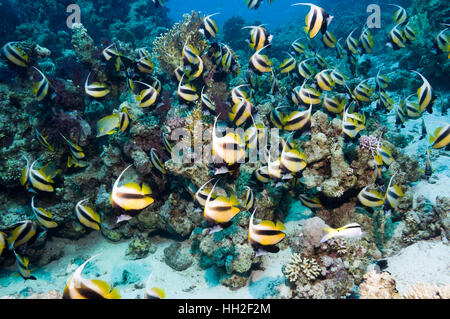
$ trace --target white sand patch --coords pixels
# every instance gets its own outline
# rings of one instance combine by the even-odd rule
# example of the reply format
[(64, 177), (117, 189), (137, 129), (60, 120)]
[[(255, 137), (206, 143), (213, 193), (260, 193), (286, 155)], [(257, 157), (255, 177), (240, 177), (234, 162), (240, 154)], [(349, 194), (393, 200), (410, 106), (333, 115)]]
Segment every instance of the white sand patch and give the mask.
[(413, 286), (421, 282), (439, 285), (450, 284), (450, 247), (442, 242), (438, 241), (420, 241), (402, 250), (398, 255), (388, 258), (388, 268), (386, 269), (396, 279), (397, 289), (401, 295), (406, 292)]
[[(282, 265), (287, 262), (290, 256), (290, 249), (286, 249), (276, 254), (269, 254), (263, 257), (263, 271), (254, 271), (246, 286), (235, 291), (221, 285), (216, 273), (212, 268), (205, 270), (200, 268), (195, 257), (193, 264), (187, 269), (183, 271), (175, 271), (164, 262), (164, 249), (174, 241), (154, 235), (151, 240), (157, 247), (157, 251), (143, 259), (135, 260), (128, 260), (125, 255), (129, 240), (125, 240), (117, 243), (108, 241), (98, 232), (93, 232), (87, 236), (77, 241), (58, 238), (51, 239), (47, 244), (45, 250), (54, 245), (62, 246), (64, 251), (63, 257), (35, 270), (31, 264), (32, 274), (39, 279), (35, 281), (31, 280), (24, 281), (20, 276), (12, 275), (17, 272), (15, 264), (0, 273), (0, 298), (9, 295), (15, 295), (25, 289), (31, 288), (33, 293), (41, 293), (56, 289), (62, 293), (67, 281), (78, 266), (72, 262), (77, 258), (79, 263), (92, 256), (97, 255), (86, 267), (82, 275), (91, 279), (97, 278), (112, 284), (118, 281), (121, 297), (130, 299), (142, 298), (144, 294), (144, 289), (148, 276), (152, 273), (152, 286), (160, 287), (165, 290), (167, 298), (180, 299), (198, 298), (203, 299), (231, 299), (254, 298), (265, 295), (265, 290), (269, 284), (280, 279)], [(119, 282), (125, 269), (133, 279), (131, 283), (124, 284)]]

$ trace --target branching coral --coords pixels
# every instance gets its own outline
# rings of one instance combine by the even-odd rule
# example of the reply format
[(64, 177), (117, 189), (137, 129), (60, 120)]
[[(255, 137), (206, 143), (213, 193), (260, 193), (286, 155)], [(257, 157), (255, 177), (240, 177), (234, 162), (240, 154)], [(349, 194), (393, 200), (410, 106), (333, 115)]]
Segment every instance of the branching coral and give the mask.
[(285, 276), (290, 282), (294, 282), (302, 276), (305, 276), (308, 280), (313, 281), (318, 278), (321, 272), (321, 268), (317, 262), (314, 258), (309, 258), (305, 257), (300, 254), (294, 253), (291, 257), (290, 261), (286, 266), (283, 271)]
[(367, 136), (362, 136), (360, 139), (359, 144), (361, 149), (364, 150), (368, 149), (367, 150), (371, 151), (372, 154), (375, 154), (377, 150), (377, 147), (379, 140), (376, 136), (370, 135)]
[(182, 64), (182, 51), (187, 39), (189, 38), (188, 42), (201, 53), (206, 49), (206, 42), (203, 35), (198, 31), (202, 23), (200, 16), (200, 13), (193, 12), (190, 14), (185, 14), (182, 22), (175, 23), (172, 29), (163, 35), (156, 38), (154, 42), (153, 54), (154, 58), (158, 60), (160, 68), (169, 74), (173, 74), (174, 70)]

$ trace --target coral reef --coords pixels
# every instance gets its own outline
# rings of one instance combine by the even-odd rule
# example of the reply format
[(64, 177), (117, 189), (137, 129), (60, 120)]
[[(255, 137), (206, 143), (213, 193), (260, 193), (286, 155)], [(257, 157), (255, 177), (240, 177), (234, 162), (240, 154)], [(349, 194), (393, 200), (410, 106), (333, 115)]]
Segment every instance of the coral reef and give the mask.
[(374, 270), (373, 270), (364, 275), (364, 281), (359, 287), (359, 293), (361, 299), (399, 299), (400, 297), (396, 289), (396, 284), (394, 279), (386, 272), (378, 273)]
[(293, 254), (289, 262), (284, 269), (284, 273), (287, 279), (291, 282), (295, 282), (302, 276), (306, 277), (308, 280), (313, 281), (320, 276), (321, 272), (321, 268), (317, 262), (317, 261), (311, 258), (302, 257), (300, 254)]
[(204, 52), (207, 46), (203, 36), (200, 32), (198, 32), (202, 22), (199, 13), (193, 12), (190, 14), (185, 14), (183, 21), (174, 24), (171, 30), (155, 39), (153, 50), (153, 56), (158, 60), (160, 68), (170, 75), (174, 74), (174, 70), (184, 63), (181, 53), (186, 42), (196, 48), (200, 53)]
[(193, 260), (188, 247), (184, 246), (180, 243), (173, 243), (164, 250), (165, 261), (167, 265), (168, 265), (175, 270), (180, 271), (185, 270), (191, 266)]
[[(50, 278), (60, 284), (93, 252), (88, 249), (96, 235), (106, 243), (95, 248), (105, 253), (108, 246), (123, 259), (110, 267), (112, 283), (123, 287), (126, 295), (144, 289), (146, 276), (151, 272), (158, 285), (169, 277), (157, 267), (174, 270), (173, 277), (188, 285), (175, 293), (195, 293), (197, 275), (209, 285), (223, 285), (238, 296), (261, 298), (397, 298), (449, 299), (449, 287), (421, 283), (399, 296), (394, 278), (386, 272), (368, 271), (380, 262), (421, 240), (450, 241), (450, 199), (445, 191), (448, 178), (448, 148), (430, 149), (431, 173), (423, 169), (429, 144), (427, 138), (449, 118), (444, 113), (448, 98), (448, 52), (432, 54), (434, 39), (442, 30), (450, 9), (445, 1), (398, 0), (398, 4), (406, 8), (416, 39), (399, 50), (386, 49), (386, 37), (393, 26), (392, 15), (382, 13), (382, 28), (373, 29), (375, 44), (371, 53), (364, 53), (361, 40), (354, 57), (346, 50), (347, 61), (321, 41), (322, 35), (313, 40), (303, 35), (297, 13), (292, 21), (282, 16), (279, 27), (242, 18), (238, 9), (220, 25), (217, 37), (209, 37), (203, 29), (207, 13), (190, 11), (173, 25), (170, 3), (162, 7), (149, 0), (121, 0), (77, 1), (83, 18), (70, 29), (66, 25), (68, 1), (6, 1), (0, 2), (0, 46), (13, 43), (12, 48), (27, 55), (25, 66), (13, 63), (6, 47), (0, 54), (0, 229), (9, 238), (20, 221), (38, 219), (38, 212), (48, 211), (57, 227), (48, 230), (42, 225), (36, 233), (37, 240), (12, 249), (0, 247), (0, 267), (7, 273), (17, 271), (14, 251), (28, 258), (39, 280), (48, 279), (47, 266), (69, 262), (69, 267)], [(267, 133), (271, 145), (260, 145), (260, 155), (270, 148), (283, 149), (293, 141), (307, 167), (292, 173), (283, 158), (277, 157), (268, 176), (258, 175), (266, 165), (266, 155), (258, 163), (248, 162), (231, 165), (216, 165), (193, 160), (188, 154), (182, 154), (187, 163), (179, 163), (170, 155), (170, 147), (181, 141), (164, 140), (178, 129), (184, 129), (192, 136), (199, 137), (198, 125), (205, 131), (200, 143), (206, 157), (210, 155), (210, 132), (218, 116), (217, 130), (237, 128), (248, 133), (256, 122), (268, 128), (281, 127), (281, 131)], [(211, 196), (236, 196), (239, 213), (224, 225), (208, 217), (193, 199), (197, 189), (213, 178), (221, 190)], [(354, 27), (362, 28), (369, 0), (352, 3), (352, 10), (337, 2), (326, 2), (326, 12), (335, 17), (328, 30), (338, 39), (346, 39)], [(281, 251), (260, 256), (263, 249), (248, 239), (250, 214), (269, 228), (281, 226), (286, 236), (277, 246)], [(402, 99), (410, 95), (409, 114), (420, 99), (421, 79), (410, 70), (421, 72), (432, 87), (432, 110), (408, 115), (400, 125), (397, 112)], [(295, 111), (305, 111), (309, 94), (294, 95), (309, 85), (320, 92), (320, 102), (311, 106), (311, 121), (292, 135), (285, 124)], [(150, 187), (152, 204), (137, 212), (112, 203), (111, 192), (119, 186), (125, 199), (138, 199), (144, 184)], [(63, 292), (31, 285), (0, 298), (60, 299)], [(243, 26), (264, 26), (265, 48), (260, 59), (268, 58), (268, 72), (260, 72), (261, 62), (249, 43), (256, 34)], [(383, 190), (383, 203), (373, 209), (357, 203), (358, 192), (370, 185)], [(48, 165), (59, 169), (52, 178), (53, 192), (39, 191), (28, 172), (33, 164), (34, 171), (44, 175)], [(75, 205), (84, 199), (100, 218), (100, 231), (90, 230), (80, 217)], [(356, 223), (364, 235), (356, 238), (336, 237), (320, 243), (327, 230)], [(196, 49), (203, 69), (196, 79), (191, 77), (184, 49), (186, 43)], [(324, 89), (318, 73), (325, 70), (343, 72), (345, 85), (333, 82), (331, 91)], [(120, 124), (107, 134), (96, 137), (95, 129), (99, 120), (120, 114)], [(193, 101), (181, 97), (175, 70), (181, 66), (187, 75), (181, 84), (192, 84)], [(356, 114), (364, 119), (360, 134), (352, 138), (343, 131), (347, 120)], [(328, 110), (323, 98), (348, 97), (342, 114)], [(392, 178), (404, 195), (394, 199), (394, 207), (387, 206), (387, 187)], [(306, 83), (297, 63), (308, 59), (313, 75)], [(358, 84), (365, 82), (371, 88), (368, 102), (358, 99)], [(251, 103), (251, 108), (235, 112), (246, 119), (238, 125), (233, 113), (240, 104), (235, 101)], [(381, 147), (392, 161), (380, 165), (374, 158)], [(248, 135), (227, 142), (234, 152), (239, 139), (249, 151)], [(279, 71), (290, 54), (295, 61), (293, 71)], [(383, 93), (392, 98), (392, 105), (378, 106)], [(388, 87), (380, 90), (379, 73), (388, 76)], [(273, 277), (254, 280), (253, 273), (267, 271)], [(306, 48), (302, 54), (291, 45), (296, 39)], [(19, 283), (2, 277), (2, 289)], [(245, 205), (247, 190), (252, 191), (253, 207)], [(48, 85), (44, 98), (38, 97), (38, 85)], [(195, 149), (195, 141), (185, 139), (187, 149)], [(95, 96), (105, 86), (109, 92), (105, 97)], [(216, 107), (205, 107), (205, 93)], [(149, 94), (152, 106), (140, 107)], [(273, 116), (276, 110), (283, 114), (279, 124)], [(93, 265), (96, 277), (107, 274)], [(142, 71), (143, 60), (151, 65), (151, 70)], [(42, 211), (31, 206), (32, 197)], [(75, 247), (83, 239), (86, 247)]]

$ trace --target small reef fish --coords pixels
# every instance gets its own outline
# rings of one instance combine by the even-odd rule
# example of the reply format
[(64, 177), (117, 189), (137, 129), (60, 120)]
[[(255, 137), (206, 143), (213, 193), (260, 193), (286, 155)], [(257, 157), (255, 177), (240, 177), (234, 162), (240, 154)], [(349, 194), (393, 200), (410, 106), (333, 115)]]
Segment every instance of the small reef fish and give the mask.
[(219, 181), (218, 179), (209, 193), (205, 203), (204, 210), (204, 215), (205, 219), (218, 225), (223, 228), (229, 225), (232, 218), (238, 214), (241, 210), (237, 207), (239, 204), (238, 199), (233, 194), (229, 197), (223, 196), (218, 196), (213, 200), (211, 200), (212, 195), (216, 186)]
[(376, 207), (383, 205), (384, 201), (384, 195), (377, 190), (376, 189), (372, 189), (372, 185), (368, 185), (361, 190), (357, 197), (357, 201), (360, 205), (371, 208)]
[(112, 43), (104, 49), (103, 48), (102, 54), (106, 61), (110, 61), (113, 57), (119, 58), (121, 55), (119, 51), (118, 51), (115, 43)]
[(67, 284), (64, 289), (63, 295), (63, 299), (119, 299), (121, 298), (118, 287), (115, 287), (112, 291), (109, 284), (101, 280), (95, 279), (92, 280), (82, 277), (82, 272), (87, 263), (88, 263), (97, 256), (95, 256), (90, 258), (80, 266), (76, 270), (69, 280)]
[(153, 74), (155, 65), (154, 64), (154, 63), (150, 58), (146, 57), (141, 57), (136, 63), (137, 66), (139, 71), (142, 73), (149, 74)]
[(262, 2), (262, 0), (246, 0), (246, 4), (247, 4), (249, 10), (255, 9), (256, 10), (257, 10)]
[(267, 47), (271, 44), (273, 37), (263, 26), (248, 26), (241, 28), (244, 29), (251, 29), (249, 45), (252, 50), (258, 51), (262, 49), (263, 47)]
[(216, 109), (216, 105), (214, 101), (210, 99), (208, 95), (204, 94), (204, 88), (206, 87), (203, 87), (201, 93), (201, 103), (202, 107), (206, 107), (208, 109), (212, 111), (215, 111)]
[(394, 4), (389, 4), (389, 5), (397, 7), (399, 9), (395, 12), (394, 17), (394, 22), (396, 25), (397, 26), (403, 26), (407, 24), (409, 20), (409, 18), (406, 9), (398, 5)]
[(120, 117), (119, 122), (119, 130), (120, 130), (122, 134), (126, 131), (130, 123), (131, 119), (131, 117), (126, 107), (123, 107), (120, 113), (119, 112)]
[(254, 53), (250, 59), (249, 65), (250, 69), (258, 75), (262, 75), (264, 73), (268, 73), (272, 72), (272, 68), (271, 67), (272, 63), (266, 55), (261, 55), (260, 52), (268, 46), (265, 46)]
[(316, 82), (319, 87), (320, 87), (322, 91), (331, 91), (335, 85), (334, 81), (331, 77), (331, 72), (330, 74), (331, 69), (325, 69), (317, 74), (315, 77)]
[(314, 74), (314, 71), (311, 65), (307, 64), (307, 61), (313, 60), (315, 58), (310, 58), (305, 60), (304, 60), (299, 63), (298, 64), (297, 70), (299, 75), (301, 78), (302, 79), (307, 80), (311, 79)]
[(325, 47), (330, 48), (335, 48), (336, 46), (337, 39), (336, 38), (331, 32), (327, 31), (323, 34), (322, 39), (323, 44), (324, 42)]
[(422, 125), (421, 136), (419, 137), (419, 141), (420, 140), (424, 139), (427, 135), (427, 131), (424, 118), (422, 118)]
[(32, 92), (36, 97), (38, 101), (42, 101), (47, 95), (49, 90), (50, 85), (48, 80), (47, 78), (40, 70), (33, 66), (34, 69), (40, 74), (42, 78), (41, 80), (36, 82), (33, 86)]
[(246, 155), (245, 148), (245, 144), (239, 135), (231, 132), (222, 137), (217, 137), (216, 132), (216, 128), (217, 124), (218, 116), (217, 116), (214, 123), (212, 135), (212, 152), (213, 156), (229, 165), (232, 165), (236, 163), (240, 163), (244, 159)]
[(113, 114), (105, 117), (104, 117), (98, 121), (97, 121), (96, 125), (97, 131), (97, 136), (95, 137), (100, 137), (113, 134), (117, 132), (119, 128), (120, 118), (120, 114), (116, 113)]
[(51, 151), (52, 152), (54, 152), (54, 150), (52, 146), (47, 142), (47, 137), (42, 136), (38, 130), (36, 128), (35, 130), (35, 134), (36, 138), (41, 145), (45, 148)]
[(403, 100), (402, 99), (398, 105), (397, 104), (396, 111), (396, 122), (395, 122), (397, 129), (400, 125), (403, 129), (405, 127), (404, 123), (406, 122), (407, 118), (407, 116), (405, 108), (405, 101)]
[(318, 209), (323, 208), (323, 206), (318, 197), (316, 196), (312, 198), (311, 198), (303, 194), (299, 196), (299, 198), (303, 205), (311, 209)]
[(168, 133), (163, 132), (162, 135), (163, 145), (165, 150), (170, 154), (172, 153), (173, 148), (172, 144), (169, 140), (168, 137)]
[(426, 161), (425, 170), (422, 171), (428, 181), (434, 170), (432, 168), (430, 160), (430, 148), (427, 149), (427, 154)]
[(36, 277), (35, 277), (31, 275), (31, 271), (28, 269), (29, 263), (29, 261), (27, 257), (21, 257), (13, 248), (14, 256), (15, 254), (18, 270), (18, 271), (21, 277), (25, 280), (36, 280)]
[[(53, 186), (54, 182), (52, 178), (60, 171), (58, 170), (56, 171), (50, 170), (50, 163), (38, 170), (33, 168), (37, 160), (30, 165), (28, 172), (28, 180), (33, 188), (43, 192), (53, 192), (54, 190)], [(49, 174), (47, 172), (53, 172)], [(28, 161), (27, 164), (28, 167)], [(22, 184), (23, 185), (26, 183)]]
[(274, 95), (275, 94), (279, 92), (279, 87), (277, 79), (272, 69), (271, 83), (271, 87), (270, 94)]
[(375, 160), (378, 165), (380, 166), (384, 165), (383, 164), (389, 167), (394, 160), (392, 153), (386, 146), (380, 146), (381, 141), (381, 137), (379, 143), (378, 141), (377, 149), (377, 153), (375, 157)]
[(383, 90), (387, 88), (389, 84), (389, 80), (390, 81), (388, 77), (380, 73), (381, 71), (381, 69), (380, 69), (377, 74), (376, 79), (376, 90), (378, 91)]
[(67, 143), (69, 145), (69, 149), (73, 157), (79, 160), (81, 160), (85, 158), (85, 154), (82, 148), (78, 145), (70, 141), (61, 133), (59, 133)]
[(358, 43), (359, 43), (358, 40), (353, 37), (352, 38), (353, 33), (358, 29), (356, 27), (348, 36), (346, 39), (345, 43), (347, 51), (352, 54), (357, 55), (359, 54)]
[(449, 53), (448, 57), (450, 60), (450, 40), (449, 36), (445, 34), (446, 32), (449, 28), (445, 29), (439, 33), (433, 41), (433, 47), (432, 52), (436, 54), (447, 53)]
[(343, 86), (345, 85), (346, 76), (339, 71), (338, 69), (334, 69), (330, 74), (330, 75), (332, 79), (335, 83), (335, 84)]
[(78, 168), (83, 168), (88, 166), (89, 164), (89, 162), (76, 159), (76, 158), (71, 155), (69, 157), (68, 155), (67, 166), (69, 168), (73, 167)]
[(136, 99), (140, 102), (139, 106), (142, 108), (146, 108), (155, 105), (160, 95), (159, 94), (157, 90), (152, 86), (143, 82), (137, 81), (134, 82), (143, 85), (148, 88), (142, 90)]
[(310, 6), (310, 10), (305, 19), (306, 25), (304, 28), (305, 32), (309, 37), (310, 39), (314, 38), (320, 31), (323, 35), (327, 32), (327, 28), (333, 19), (333, 16), (327, 14), (325, 10), (322, 8), (310, 3), (296, 3), (291, 5), (294, 6), (301, 5), (306, 6)]
[(253, 190), (249, 186), (245, 186), (246, 190), (245, 197), (245, 201), (243, 207), (248, 211), (249, 211), (254, 208), (255, 202), (255, 198)]
[(177, 92), (178, 99), (182, 102), (186, 103), (187, 102), (193, 102), (199, 99), (199, 96), (195, 87), (191, 84), (187, 83), (183, 85), (182, 84), (184, 78), (184, 74), (183, 74), (179, 82)]
[(376, 110), (382, 110), (387, 111), (393, 109), (394, 100), (388, 96), (386, 92), (382, 91), (380, 91), (379, 98), (377, 101), (376, 108)]
[(320, 54), (316, 53), (314, 58), (318, 65), (323, 68), (327, 68), (328, 67), (328, 63), (327, 62)]
[(229, 119), (234, 125), (239, 126), (246, 122), (249, 118), (250, 118), (253, 107), (253, 105), (249, 100), (241, 98), (239, 102), (239, 103), (234, 104), (231, 110), (228, 114)]
[(363, 233), (360, 225), (356, 223), (351, 223), (336, 229), (326, 226), (325, 225), (324, 229), (327, 233), (320, 241), (320, 243), (323, 243), (327, 241), (332, 238), (357, 238), (361, 237), (364, 233)]
[(343, 59), (345, 55), (344, 50), (344, 49), (340, 43), (340, 41), (343, 39), (341, 38), (337, 40), (336, 45), (336, 55), (337, 53), (336, 57), (339, 59)]
[(342, 124), (342, 132), (345, 136), (350, 138), (351, 139), (356, 138), (354, 137), (358, 136), (359, 132), (365, 128), (365, 116), (358, 113), (350, 113), (349, 110), (351, 107), (351, 105), (344, 109)]
[(167, 172), (164, 165), (161, 161), (154, 148), (152, 148), (150, 152), (150, 158), (152, 166), (156, 168), (160, 173), (164, 174), (168, 173)]
[(304, 104), (309, 105), (316, 105), (322, 103), (321, 96), (322, 98), (322, 93), (319, 91), (311, 87), (306, 85), (306, 81), (305, 80), (300, 88), (299, 95), (299, 97)]
[(199, 57), (199, 53), (198, 50), (191, 45), (187, 44), (190, 39), (190, 37), (187, 37), (185, 44), (183, 48), (182, 53), (183, 61), (184, 65), (192, 64), (196, 64), (200, 61), (198, 61)]
[(122, 176), (132, 165), (130, 165), (123, 170), (115, 182), (113, 188), (111, 195), (111, 205), (120, 207), (126, 211), (131, 210), (139, 211), (145, 208), (154, 202), (154, 199), (150, 197), (152, 193), (151, 188), (147, 184), (143, 183), (140, 185), (136, 183), (132, 182), (127, 183), (119, 187), (119, 183)]
[(262, 183), (270, 183), (271, 181), (270, 174), (269, 176), (268, 170), (268, 166), (263, 166), (255, 171), (255, 176), (256, 180)]
[(421, 117), (422, 113), (420, 109), (420, 105), (419, 104), (414, 102), (410, 102), (410, 98), (413, 97), (414, 94), (409, 96), (405, 99), (405, 105), (407, 118), (412, 119), (417, 119)]
[(407, 43), (409, 43), (409, 44), (415, 41), (416, 39), (416, 32), (410, 25), (406, 25), (404, 29), (404, 35)]
[(287, 143), (285, 143), (280, 159), (281, 168), (286, 171), (294, 175), (300, 172), (306, 168), (307, 164), (307, 158), (304, 153), (300, 150), (294, 149), (287, 150)]
[(75, 210), (76, 216), (79, 222), (83, 225), (89, 228), (96, 230), (100, 230), (100, 225), (101, 221), (100, 219), (100, 215), (94, 211), (91, 207), (82, 204), (88, 201), (88, 199), (84, 199), (79, 201), (76, 205)]
[(268, 171), (268, 175), (269, 175), (271, 179), (278, 181), (282, 180), (283, 175), (282, 177), (281, 165), (279, 157), (275, 158), (275, 160), (272, 160), (272, 158), (270, 150), (266, 149), (268, 154), (267, 157), (268, 167), (267, 165)]
[(26, 165), (22, 170), (20, 179), (20, 183), (23, 187), (24, 186), (28, 183), (29, 178), (30, 164), (28, 159), (24, 156), (23, 157), (26, 161)]
[(227, 45), (223, 45), (227, 52), (224, 54), (222, 54), (222, 59), (221, 64), (224, 71), (227, 72), (231, 70), (232, 65), (233, 61), (233, 57), (232, 53), (230, 49)]
[(253, 126), (252, 126), (247, 129), (245, 133), (245, 141), (249, 150), (255, 150), (259, 148), (260, 149), (266, 145), (267, 143), (267, 137), (266, 130), (267, 130), (263, 123), (259, 122), (257, 125), (254, 121)]
[(362, 102), (370, 102), (373, 91), (373, 89), (367, 85), (367, 80), (365, 80), (361, 82), (354, 88), (353, 95), (355, 97), (357, 101)]
[(156, 287), (150, 287), (151, 285), (151, 280), (152, 274), (150, 274), (147, 281), (145, 289), (144, 298), (145, 299), (163, 299), (166, 297), (164, 289)]
[(280, 65), (280, 69), (281, 69), (280, 73), (284, 74), (285, 73), (290, 73), (296, 69), (297, 63), (296, 59), (291, 55), (288, 52), (289, 58), (286, 58)]
[(297, 54), (304, 54), (306, 50), (306, 46), (299, 42), (300, 38), (298, 39), (296, 39), (291, 45), (291, 46)]
[(6, 235), (4, 232), (0, 232), (0, 256), (1, 256), (3, 251), (6, 247), (7, 242)]
[[(195, 192), (194, 197), (194, 204), (203, 208), (205, 207), (205, 204), (208, 197), (211, 191), (210, 189), (204, 188), (214, 179), (211, 179), (204, 184)], [(215, 194), (212, 195), (215, 197)]]
[(394, 50), (398, 50), (405, 47), (406, 45), (405, 46), (406, 39), (405, 39), (403, 30), (398, 29), (398, 25), (397, 25), (389, 32), (388, 39), (388, 40), (386, 44), (387, 46), (393, 48)]
[(446, 126), (440, 127), (435, 130), (434, 135), (429, 136), (429, 142), (430, 142), (433, 149), (438, 149), (443, 148), (448, 146), (450, 142), (450, 124), (447, 124)]
[(181, 66), (177, 67), (174, 71), (174, 74), (176, 79), (178, 82), (181, 81), (182, 76), (185, 74), (184, 69), (183, 71), (183, 66)]
[(401, 197), (405, 196), (400, 186), (396, 184), (392, 185), (393, 180), (395, 176), (395, 173), (391, 178), (389, 183), (387, 189), (385, 196), (385, 208), (395, 209), (398, 205), (400, 197)]
[(279, 110), (279, 108), (276, 108), (272, 110), (270, 114), (270, 120), (273, 125), (279, 129), (283, 129), (283, 127), (285, 123), (285, 117)]
[(40, 225), (41, 226), (47, 228), (45, 229), (49, 229), (57, 227), (58, 225), (53, 219), (53, 218), (52, 214), (48, 211), (40, 207), (35, 207), (34, 200), (35, 196), (33, 196), (31, 202), (31, 204), (32, 210)]
[(253, 212), (250, 218), (249, 224), (248, 237), (252, 245), (265, 251), (272, 253), (276, 253), (281, 249), (276, 245), (279, 243), (286, 237), (286, 233), (282, 231), (286, 230), (285, 226), (280, 222), (274, 223), (273, 221), (263, 220), (258, 224), (254, 225), (254, 216), (255, 212)]
[(1, 51), (4, 57), (11, 63), (17, 66), (22, 67), (27, 67), (29, 62), (29, 59), (27, 54), (26, 54), (17, 46), (18, 42), (9, 42), (2, 47)]
[(215, 13), (207, 16), (202, 19), (203, 24), (202, 25), (201, 31), (208, 39), (211, 38), (216, 38), (216, 35), (219, 30), (219, 29), (216, 22), (212, 19), (210, 18), (216, 15), (221, 14), (219, 13)]
[(327, 112), (335, 114), (341, 114), (344, 110), (346, 104), (347, 104), (348, 100), (344, 97), (343, 98), (338, 96), (328, 97), (330, 96), (325, 95), (323, 99), (323, 102), (322, 106)]
[(426, 109), (428, 113), (432, 113), (433, 109), (432, 108), (437, 98), (436, 97), (429, 82), (427, 80), (423, 75), (416, 71), (412, 71), (414, 72), (420, 76), (423, 81), (422, 85), (417, 91), (418, 100), (420, 108), (420, 112), (423, 113)]
[(312, 108), (313, 103), (310, 103), (310, 107), (304, 111), (295, 111), (284, 117), (283, 121), (284, 121), (283, 129), (287, 131), (296, 131), (298, 135), (298, 133), (310, 133), (311, 124)]
[(366, 26), (363, 30), (361, 35), (359, 39), (359, 43), (361, 44), (361, 52), (362, 54), (365, 53), (369, 54), (372, 53), (372, 49), (374, 46), (374, 40), (373, 36), (370, 31)]
[(241, 90), (242, 86), (243, 87), (249, 86), (249, 84), (244, 84), (233, 88), (231, 91), (231, 101), (235, 104), (239, 103), (241, 99), (247, 99), (247, 94), (246, 92)]
[(19, 222), (17, 227), (15, 228), (7, 239), (8, 245), (10, 250), (16, 248), (25, 244), (31, 240), (35, 237), (38, 231), (38, 225), (36, 221), (32, 220), (24, 220), (26, 221)]
[(102, 98), (109, 94), (110, 93), (110, 89), (108, 89), (106, 85), (98, 82), (94, 82), (90, 84), (89, 83), (89, 78), (91, 74), (90, 72), (86, 79), (85, 84), (85, 93), (90, 96), (96, 98)]

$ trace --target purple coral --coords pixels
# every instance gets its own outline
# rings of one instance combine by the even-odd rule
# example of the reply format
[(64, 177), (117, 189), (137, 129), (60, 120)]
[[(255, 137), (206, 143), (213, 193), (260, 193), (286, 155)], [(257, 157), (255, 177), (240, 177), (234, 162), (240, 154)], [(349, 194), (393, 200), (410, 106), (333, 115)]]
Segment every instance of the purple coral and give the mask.
[(362, 136), (360, 139), (360, 143), (359, 145), (362, 150), (370, 150), (372, 154), (375, 154), (376, 153), (379, 140), (378, 137), (377, 137), (373, 135), (369, 135), (365, 136)]
[(178, 128), (184, 127), (185, 123), (185, 119), (179, 116), (172, 116), (168, 118), (167, 117), (166, 124), (172, 129), (170, 130), (174, 130)]

